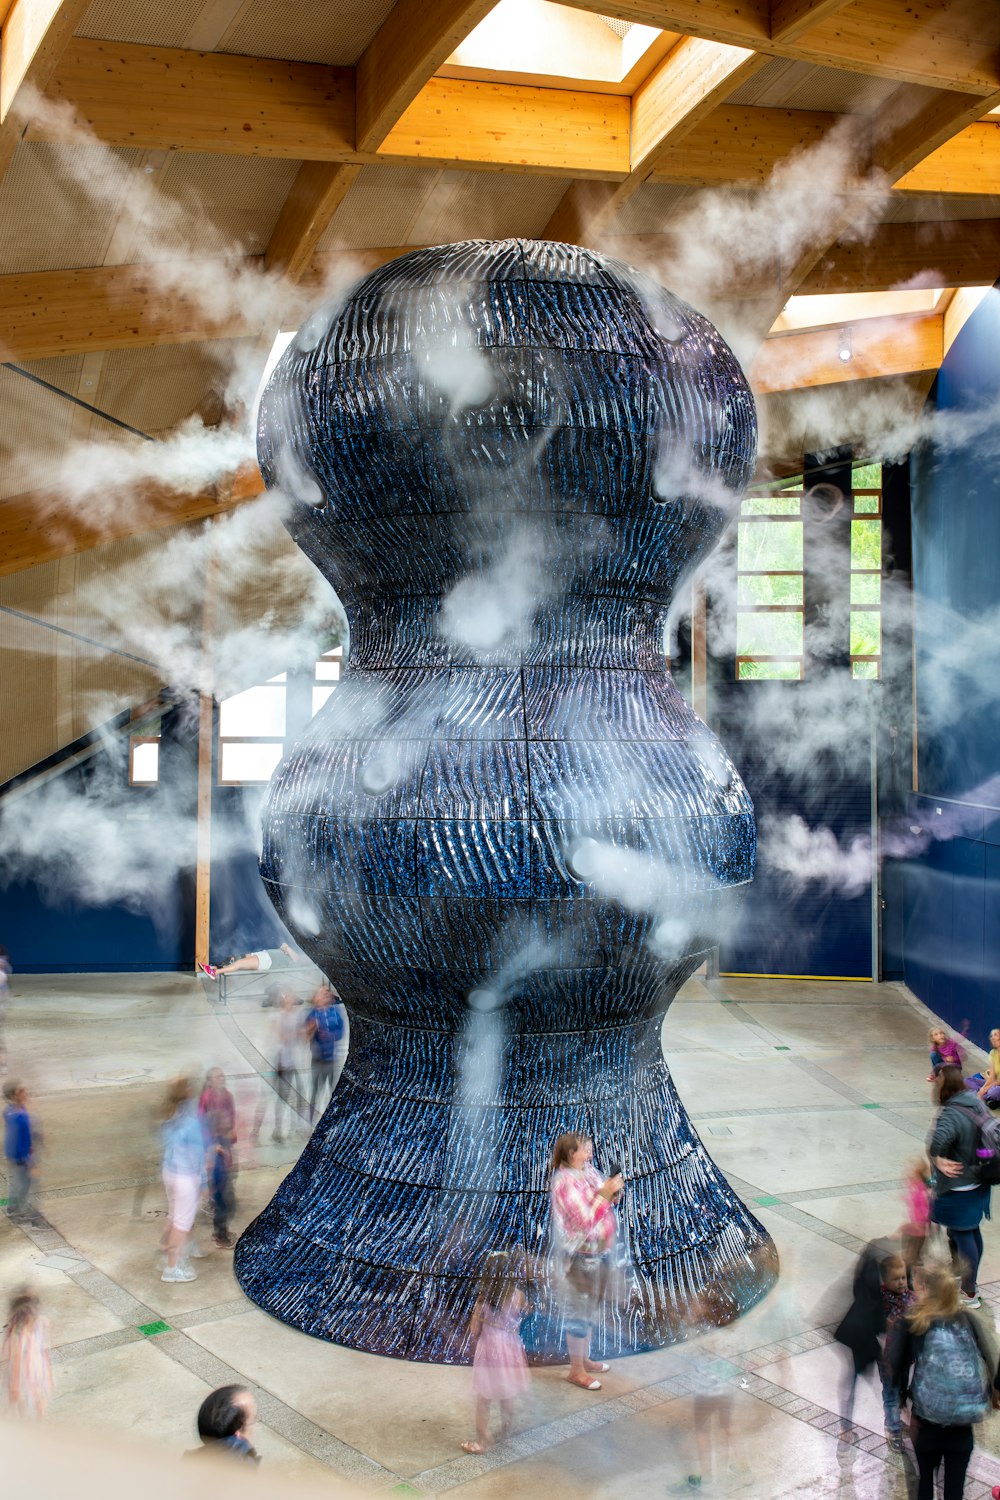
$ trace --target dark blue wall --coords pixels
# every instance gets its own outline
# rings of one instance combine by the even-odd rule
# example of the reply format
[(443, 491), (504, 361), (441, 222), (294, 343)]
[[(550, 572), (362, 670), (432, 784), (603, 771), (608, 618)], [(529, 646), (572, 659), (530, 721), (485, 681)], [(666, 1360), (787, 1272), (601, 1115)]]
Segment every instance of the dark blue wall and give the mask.
[(927, 1005), (982, 1045), (1000, 1016), (1000, 788), (989, 784), (1000, 772), (1000, 631), (989, 623), (1000, 602), (1000, 475), (994, 458), (995, 432), (981, 414), (995, 408), (1000, 384), (1000, 294), (994, 289), (968, 321), (946, 357), (928, 402), (948, 439), (915, 454), (912, 467), (912, 511), (916, 725), (919, 793), (912, 797), (905, 826), (917, 845), (912, 857), (887, 870), (888, 881), (902, 894), (901, 957), (904, 980)]
[[(53, 839), (52, 859), (31, 878), (15, 879), (0, 889), (0, 940), (9, 948), (15, 972), (87, 972), (189, 970), (194, 966), (195, 861), (194, 830), (197, 784), (197, 716), (188, 704), (166, 714), (161, 725), (160, 783), (153, 787), (128, 787), (128, 730), (106, 735), (91, 758), (60, 776), (58, 793), (99, 802), (104, 822), (117, 822), (120, 844), (153, 824), (167, 852), (162, 872), (154, 873), (151, 892), (135, 891), (131, 899), (87, 904), (70, 896), (60, 865), (62, 856)], [(213, 846), (210, 929), (212, 957), (221, 958), (289, 940), (267, 897), (258, 873), (256, 828), (263, 788), (215, 786), (213, 792)], [(23, 793), (9, 809), (22, 819), (42, 816), (54, 784), (51, 780)]]

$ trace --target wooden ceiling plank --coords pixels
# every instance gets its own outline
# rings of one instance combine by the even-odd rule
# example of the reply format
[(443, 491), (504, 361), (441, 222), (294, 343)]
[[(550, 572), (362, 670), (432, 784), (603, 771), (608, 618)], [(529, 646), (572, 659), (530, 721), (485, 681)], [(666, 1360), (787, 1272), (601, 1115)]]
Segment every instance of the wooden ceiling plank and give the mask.
[(355, 181), (361, 169), (358, 165), (306, 161), (301, 166), (285, 201), (265, 252), (264, 263), (268, 271), (280, 271), (291, 281), (298, 281), (307, 270), (317, 247), (332, 217)]
[(676, 146), (734, 90), (765, 65), (766, 59), (748, 49), (693, 37), (683, 37), (640, 87), (631, 103), (631, 149), (629, 174), (617, 187), (577, 180), (569, 186), (543, 232), (543, 237), (573, 243), (591, 244), (656, 168), (661, 154)]
[(842, 329), (836, 327), (773, 337), (762, 343), (748, 373), (755, 393), (764, 394), (937, 369), (943, 357), (943, 316), (937, 314), (923, 317), (897, 317), (867, 320), (851, 325), (852, 360), (845, 362), (840, 357)]
[(991, 94), (1000, 82), (1000, 9), (990, 0), (966, 0), (959, 12), (937, 0), (902, 5), (899, 0), (854, 0), (792, 40), (772, 40), (769, 3), (703, 5), (700, 0), (573, 0), (574, 7), (619, 19), (711, 39), (825, 67), (984, 95)]
[(221, 54), (120, 44), (77, 38), (68, 47), (49, 92), (72, 107), (74, 116), (61, 130), (59, 121), (29, 122), (26, 139), (76, 142), (81, 126), (88, 128), (102, 141), (115, 146), (185, 150), (303, 160), (343, 161), (354, 155), (354, 75), (351, 69)]
[(399, 0), (358, 61), (356, 146), (361, 151), (377, 151), (426, 84), (476, 26), (492, 10), (496, 0)]
[(772, 42), (780, 45), (792, 42), (809, 29), (845, 7), (849, 0), (771, 0), (770, 15), (770, 36)]

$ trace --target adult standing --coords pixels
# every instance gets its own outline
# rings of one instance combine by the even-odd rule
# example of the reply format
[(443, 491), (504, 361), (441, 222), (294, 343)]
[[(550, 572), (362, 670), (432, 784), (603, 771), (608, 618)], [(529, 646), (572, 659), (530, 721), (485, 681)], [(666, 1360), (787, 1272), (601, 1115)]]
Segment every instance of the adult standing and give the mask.
[(581, 1133), (571, 1132), (559, 1136), (553, 1148), (550, 1190), (557, 1294), (563, 1305), (567, 1347), (571, 1363), (567, 1380), (591, 1392), (602, 1388), (594, 1374), (608, 1370), (607, 1364), (589, 1359), (590, 1341), (600, 1302), (607, 1288), (609, 1258), (617, 1236), (617, 1220), (612, 1207), (624, 1185), (619, 1173), (604, 1179), (593, 1165), (593, 1142)]
[(982, 1419), (991, 1407), (1000, 1408), (1000, 1365), (995, 1369), (975, 1319), (964, 1310), (957, 1281), (944, 1267), (926, 1267), (919, 1272), (920, 1288), (917, 1299), (892, 1331), (886, 1348), (889, 1377), (903, 1406), (909, 1400), (915, 1420), (914, 1449), (918, 1467), (917, 1500), (934, 1500), (935, 1471), (943, 1463), (943, 1500), (962, 1500), (965, 1478), (974, 1445), (973, 1423)]
[(329, 1089), (331, 1096), (336, 1082), (335, 1070), (337, 1046), (343, 1034), (343, 1020), (338, 1008), (339, 996), (333, 986), (323, 985), (315, 992), (311, 1007), (305, 1019), (304, 1029), (310, 1045), (311, 1067), (310, 1118), (314, 1123), (317, 1118), (317, 1100)]
[(164, 1106), (164, 1121), (161, 1127), (163, 1151), (162, 1174), (168, 1207), (168, 1225), (163, 1243), (166, 1259), (161, 1279), (167, 1282), (186, 1282), (195, 1279), (197, 1274), (184, 1259), (183, 1253), (193, 1226), (201, 1195), (206, 1183), (206, 1143), (202, 1123), (199, 1117), (190, 1080), (182, 1077), (173, 1081), (169, 1087)]
[(928, 1150), (934, 1169), (932, 1220), (946, 1230), (951, 1248), (961, 1265), (961, 1297), (965, 1307), (978, 1308), (977, 1277), (983, 1249), (980, 1225), (984, 1214), (989, 1217), (990, 1187), (980, 1182), (977, 1153), (980, 1125), (988, 1113), (974, 1091), (967, 1089), (960, 1068), (946, 1065), (941, 1071), (938, 1084), (939, 1111), (931, 1133)]

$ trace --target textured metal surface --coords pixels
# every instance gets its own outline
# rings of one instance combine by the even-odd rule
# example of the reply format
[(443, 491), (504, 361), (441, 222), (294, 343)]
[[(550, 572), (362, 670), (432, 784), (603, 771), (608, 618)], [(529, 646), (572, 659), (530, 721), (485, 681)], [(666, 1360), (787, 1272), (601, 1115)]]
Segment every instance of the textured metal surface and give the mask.
[(679, 578), (712, 546), (755, 462), (753, 399), (734, 358), (711, 324), (650, 281), (589, 251), (539, 242), (499, 241), (422, 250), (378, 270), (284, 355), (262, 400), (258, 448), (265, 477), (300, 494), (289, 529), (336, 586), (351, 620), (351, 654), (341, 685), (275, 774), (265, 810), (262, 873), (274, 903), (309, 955), (335, 979), (351, 1014), (351, 1052), (339, 1088), (302, 1158), (238, 1245), (235, 1268), (246, 1293), (275, 1316), (320, 1337), (385, 1354), (452, 1362), (468, 1359), (467, 1326), (484, 1253), (518, 1247), (533, 1285), (532, 1353), (539, 1361), (561, 1357), (559, 1310), (546, 1292), (547, 1164), (555, 1136), (576, 1127), (593, 1135), (599, 1163), (623, 1162), (628, 1185), (621, 1214), (624, 1260), (618, 1296), (607, 1302), (594, 1346), (609, 1356), (669, 1342), (693, 1292), (721, 1286), (733, 1316), (759, 1298), (774, 1276), (772, 1244), (709, 1159), (674, 1092), (658, 1039), (662, 1015), (754, 872), (753, 808), (732, 764), (676, 690), (663, 663), (663, 617)]

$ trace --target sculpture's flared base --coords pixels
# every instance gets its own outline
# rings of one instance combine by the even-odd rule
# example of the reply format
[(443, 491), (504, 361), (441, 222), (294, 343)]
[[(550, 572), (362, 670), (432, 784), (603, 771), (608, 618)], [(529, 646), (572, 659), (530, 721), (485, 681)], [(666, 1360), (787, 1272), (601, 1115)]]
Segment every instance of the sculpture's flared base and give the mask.
[(548, 1287), (549, 1214), (548, 1167), (553, 1142), (562, 1131), (578, 1129), (592, 1137), (600, 1166), (621, 1163), (627, 1186), (620, 1212), (622, 1256), (592, 1344), (595, 1358), (631, 1354), (673, 1342), (690, 1319), (692, 1299), (710, 1290), (717, 1320), (733, 1319), (761, 1299), (775, 1279), (778, 1259), (768, 1234), (733, 1192), (691, 1128), (662, 1057), (659, 1018), (601, 1030), (500, 1036), (487, 1023), (470, 1037), (353, 1020), (351, 1053), (335, 1095), (304, 1153), (269, 1205), (239, 1239), (235, 1271), (246, 1294), (271, 1315), (312, 1335), (368, 1352), (430, 1362), (461, 1363), (470, 1360), (469, 1324), (484, 1258), (498, 1248), (518, 1252), (534, 1310), (524, 1333), (534, 1363), (565, 1358), (559, 1309)]

